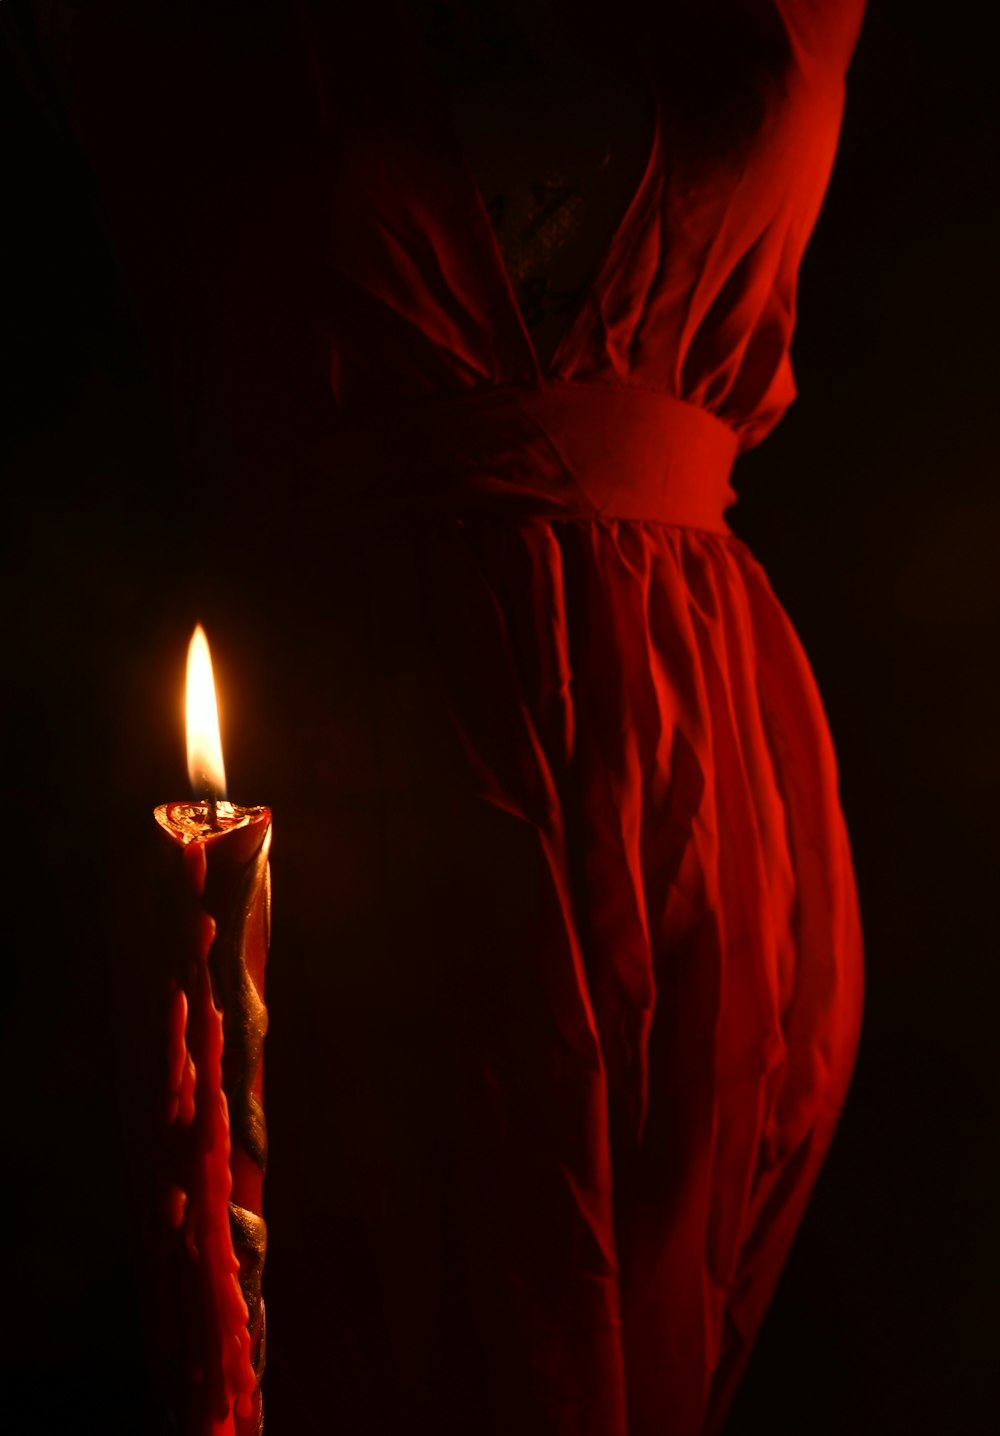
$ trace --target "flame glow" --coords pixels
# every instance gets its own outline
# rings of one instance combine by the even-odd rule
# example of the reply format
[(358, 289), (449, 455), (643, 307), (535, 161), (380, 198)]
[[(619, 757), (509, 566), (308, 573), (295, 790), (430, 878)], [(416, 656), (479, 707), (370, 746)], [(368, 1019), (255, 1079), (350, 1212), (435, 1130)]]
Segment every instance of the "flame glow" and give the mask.
[(193, 633), (188, 650), (186, 686), (186, 723), (188, 772), (193, 794), (197, 797), (220, 799), (225, 797), (226, 785), (211, 657), (205, 633), (199, 624)]

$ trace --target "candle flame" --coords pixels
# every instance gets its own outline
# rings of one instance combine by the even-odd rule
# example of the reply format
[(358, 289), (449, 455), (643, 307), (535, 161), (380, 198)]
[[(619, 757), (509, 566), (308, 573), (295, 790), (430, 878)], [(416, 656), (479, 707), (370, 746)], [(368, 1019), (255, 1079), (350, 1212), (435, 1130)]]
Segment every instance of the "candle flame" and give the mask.
[(190, 642), (187, 661), (186, 700), (187, 763), (190, 783), (195, 796), (216, 799), (225, 798), (226, 784), (221, 744), (216, 696), (210, 652), (204, 631), (199, 624), (195, 629)]

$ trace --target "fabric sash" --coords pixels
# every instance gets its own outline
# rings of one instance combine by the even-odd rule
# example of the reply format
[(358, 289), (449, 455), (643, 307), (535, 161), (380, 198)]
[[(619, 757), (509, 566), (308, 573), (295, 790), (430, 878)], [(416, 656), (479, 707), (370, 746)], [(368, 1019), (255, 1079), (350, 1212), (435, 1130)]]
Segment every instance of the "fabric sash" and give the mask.
[(550, 382), (536, 387), (491, 388), (340, 421), (334, 442), (331, 517), (350, 526), (411, 519), (422, 514), (462, 517), (493, 516), (556, 519), (631, 519), (730, 533), (722, 513), (736, 498), (729, 482), (739, 438), (729, 426), (701, 408), (654, 391), (594, 384)]

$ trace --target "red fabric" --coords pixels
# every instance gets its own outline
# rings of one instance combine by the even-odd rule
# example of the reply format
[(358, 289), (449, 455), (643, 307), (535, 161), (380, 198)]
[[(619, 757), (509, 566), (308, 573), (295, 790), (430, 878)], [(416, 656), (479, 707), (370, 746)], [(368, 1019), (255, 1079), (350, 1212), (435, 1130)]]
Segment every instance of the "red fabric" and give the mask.
[(729, 482), (738, 441), (732, 429), (701, 408), (654, 391), (598, 384), (549, 382), (528, 387), (486, 387), (398, 409), (376, 421), (342, 420), (329, 457), (339, 483), (318, 496), (324, 525), (338, 526), (418, 519), (423, 515), (463, 517), (633, 518), (729, 533), (723, 513), (736, 499)]
[[(384, 113), (386, 89), (355, 92), (333, 126), (339, 136), (325, 310), (333, 393), (347, 422), (372, 410), (385, 438), (332, 472), (332, 506), (369, 465), (439, 517), (444, 486), (448, 521), (404, 524), (376, 547), (370, 617), (376, 653), (395, 653), (394, 677), (376, 682), (385, 805), (385, 904), (400, 945), (378, 988), (389, 1005), (411, 933), (436, 932), (416, 1029), (441, 1064), (375, 1047), (388, 1070), (408, 1073), (407, 1119), (449, 1153), (443, 1170), (374, 1172), (402, 1140), (391, 1121), (372, 1128), (372, 1025), (362, 1021), (355, 1074), (364, 1166), (386, 1208), (371, 1240), (381, 1250), (389, 1231), (408, 1261), (386, 1262), (384, 1279), (408, 1401), (452, 1429), (587, 1436), (696, 1436), (720, 1425), (836, 1124), (855, 1054), (861, 999), (861, 933), (829, 732), (806, 658), (758, 563), (721, 521), (727, 465), (707, 435), (684, 452), (680, 488), (664, 473), (680, 446), (657, 402), (663, 397), (715, 416), (745, 449), (769, 432), (795, 394), (789, 360), (798, 266), (825, 190), (841, 120), (843, 76), (861, 6), (790, 3), (712, 7), (717, 25), (739, 10), (747, 119), (719, 139), (696, 134), (672, 87), (670, 46), (647, 50), (660, 124), (644, 180), (552, 365), (540, 367), (510, 291), (483, 202), (450, 143), (444, 107), (407, 49), (387, 85), (409, 122)], [(438, 1388), (440, 1353), (455, 1350), (454, 1319), (470, 1324), (481, 1367)], [(438, 1241), (458, 1243), (449, 1260), (432, 1234), (437, 1209), (452, 1216)], [(704, 507), (695, 514), (683, 496), (701, 480)]]
[(383, 84), (330, 83), (328, 118), (335, 145), (323, 317), (342, 432), (321, 507), (347, 521), (373, 511), (387, 528), (367, 537), (367, 611), (381, 809), (372, 903), (382, 914), (385, 948), (343, 993), (345, 1078), (336, 1101), (376, 1278), (386, 1368), (362, 1404), (373, 1432), (419, 1415), (443, 1430), (570, 1436), (693, 1436), (718, 1430), (834, 1129), (855, 1055), (861, 996), (861, 939), (829, 731), (805, 655), (760, 566), (724, 524), (729, 459), (770, 430), (794, 395), (789, 359), (798, 266), (830, 173), (858, 4), (796, 4), (735, 6), (758, 45), (743, 69), (749, 125), (721, 138), (692, 134), (655, 48), (647, 66), (659, 100), (659, 127), (644, 179), (552, 364), (540, 366), (519, 313), (480, 197), (451, 140), (444, 106), (412, 48), (382, 43)]
[[(268, 512), (295, 505), (304, 555), (326, 554), (328, 597), (305, 655), (309, 687), (290, 722), (301, 812), (276, 808), (276, 894), (269, 1064), (269, 1378), (287, 1429), (549, 1436), (704, 1436), (718, 1430), (836, 1124), (854, 1059), (861, 1001), (861, 936), (833, 750), (809, 663), (758, 562), (724, 524), (730, 458), (767, 434), (795, 395), (789, 358), (798, 268), (829, 178), (861, 0), (719, 0), (711, 5), (633, 5), (659, 119), (645, 175), (552, 362), (539, 364), (479, 196), (406, 18), (391, 5), (364, 5), (344, 45), (341, 7), (321, 5), (281, 61), (313, 109), (306, 179), (326, 232), (303, 228), (304, 304), (321, 329), (334, 410), (302, 439), (285, 420), (262, 425), (255, 457), (276, 475)], [(249, 436), (286, 359), (260, 340), (249, 235), (288, 166), (264, 156), (255, 172), (230, 183), (217, 225), (210, 130), (191, 145), (192, 233), (235, 237), (198, 294), (202, 341), (188, 355), (198, 375), (251, 373), (234, 426)], [(183, 167), (184, 117), (219, 82), (227, 45), (187, 67), (157, 33), (136, 48), (133, 133), (145, 102)], [(223, 135), (254, 115), (258, 134), (281, 112), (243, 52)], [(164, 239), (160, 289), (147, 281), (150, 333), (171, 312), (172, 250)], [(281, 937), (282, 913), (304, 913), (300, 948)], [(338, 1176), (320, 1180), (321, 1152), (338, 1151)], [(320, 481), (301, 485), (307, 462), (322, 463)], [(144, 255), (140, 224), (123, 249)], [(219, 388), (212, 417), (234, 401)], [(128, 146), (112, 122), (104, 142)]]

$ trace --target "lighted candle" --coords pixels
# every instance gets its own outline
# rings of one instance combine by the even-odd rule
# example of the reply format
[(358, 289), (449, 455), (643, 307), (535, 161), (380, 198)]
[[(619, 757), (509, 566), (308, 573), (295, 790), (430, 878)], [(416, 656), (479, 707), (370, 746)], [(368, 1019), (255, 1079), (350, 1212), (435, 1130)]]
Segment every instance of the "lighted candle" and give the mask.
[(266, 1151), (261, 1058), (267, 1019), (263, 998), (270, 904), (268, 857), (272, 825), (268, 808), (243, 808), (227, 801), (211, 660), (204, 632), (197, 628), (189, 648), (186, 703), (189, 774), (196, 800), (157, 807), (155, 816), (166, 841), (172, 910), (179, 920), (168, 1028), (167, 1138), (163, 1200), (165, 1274), (170, 1319), (180, 1328), (168, 1334), (170, 1399), (184, 1436), (257, 1436), (263, 1425), (260, 1384), (264, 1355), (264, 1312), (260, 1284), (267, 1235), (261, 1212)]

